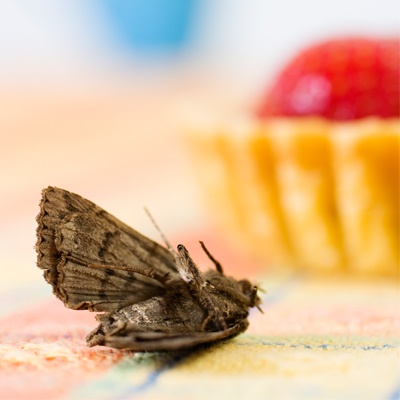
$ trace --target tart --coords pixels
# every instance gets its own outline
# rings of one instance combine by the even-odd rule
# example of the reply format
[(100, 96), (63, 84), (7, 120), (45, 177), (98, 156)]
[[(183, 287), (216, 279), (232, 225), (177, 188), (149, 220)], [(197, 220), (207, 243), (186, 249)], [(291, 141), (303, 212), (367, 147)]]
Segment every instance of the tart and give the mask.
[(227, 234), (243, 246), (272, 265), (319, 271), (337, 271), (370, 274), (397, 275), (399, 265), (399, 41), (390, 39), (347, 38), (327, 41), (307, 48), (293, 59), (282, 71), (252, 114), (232, 115), (192, 129), (190, 140), (193, 156), (209, 207)]

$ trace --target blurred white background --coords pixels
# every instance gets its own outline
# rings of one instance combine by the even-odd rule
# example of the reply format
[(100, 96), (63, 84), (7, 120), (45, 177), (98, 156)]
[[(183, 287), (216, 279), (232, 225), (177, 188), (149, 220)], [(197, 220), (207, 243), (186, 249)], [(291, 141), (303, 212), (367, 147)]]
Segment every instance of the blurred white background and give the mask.
[[(158, 0), (141, 1), (73, 0), (1, 0), (0, 8), (0, 83), (42, 81), (49, 82), (65, 80), (110, 79), (119, 73), (132, 74), (136, 72), (170, 70), (172, 65), (219, 74), (221, 79), (234, 79), (239, 84), (259, 84), (269, 71), (297, 49), (306, 44), (329, 36), (354, 34), (391, 35), (399, 33), (400, 7), (397, 0), (341, 0), (329, 1), (307, 0), (298, 1), (284, 0), (277, 2), (265, 0), (198, 0), (168, 1)], [(181, 48), (172, 55), (148, 42), (151, 55), (138, 51), (137, 45), (121, 27), (129, 22), (129, 18), (120, 18), (123, 11), (127, 14), (146, 8), (147, 25), (152, 25), (152, 17), (166, 12), (163, 3), (178, 14), (185, 4), (190, 4), (188, 27)], [(131, 7), (128, 3), (137, 3), (138, 7)], [(180, 23), (177, 16), (171, 23)], [(114, 11), (119, 7), (119, 15)]]

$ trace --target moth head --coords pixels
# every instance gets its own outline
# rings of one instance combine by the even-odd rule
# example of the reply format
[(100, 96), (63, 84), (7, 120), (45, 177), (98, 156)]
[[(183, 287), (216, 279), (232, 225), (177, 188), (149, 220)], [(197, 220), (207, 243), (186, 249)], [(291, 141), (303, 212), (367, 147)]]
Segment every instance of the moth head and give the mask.
[(239, 284), (241, 288), (243, 294), (249, 299), (249, 303), (250, 307), (255, 307), (259, 308), (259, 306), (261, 302), (261, 300), (258, 295), (258, 287), (253, 284), (248, 280), (244, 279), (239, 281)]

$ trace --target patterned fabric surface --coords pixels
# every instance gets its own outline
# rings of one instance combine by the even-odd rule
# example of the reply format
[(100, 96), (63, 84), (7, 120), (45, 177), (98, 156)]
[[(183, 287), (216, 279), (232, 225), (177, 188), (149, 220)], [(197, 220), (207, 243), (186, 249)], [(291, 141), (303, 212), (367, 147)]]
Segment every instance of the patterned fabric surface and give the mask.
[[(84, 337), (97, 324), (92, 313), (68, 310), (49, 293), (47, 285), (38, 283), (12, 287), (1, 294), (0, 353), (0, 391), (2, 399), (223, 399), (398, 399), (400, 395), (400, 321), (397, 282), (386, 280), (362, 281), (358, 279), (337, 277), (319, 278), (272, 272), (263, 276), (258, 274), (259, 281), (266, 292), (262, 294), (264, 315), (254, 308), (251, 313), (249, 330), (235, 339), (195, 350), (170, 353), (134, 353), (101, 347), (87, 348)], [(243, 272), (234, 264), (227, 272), (243, 277)]]

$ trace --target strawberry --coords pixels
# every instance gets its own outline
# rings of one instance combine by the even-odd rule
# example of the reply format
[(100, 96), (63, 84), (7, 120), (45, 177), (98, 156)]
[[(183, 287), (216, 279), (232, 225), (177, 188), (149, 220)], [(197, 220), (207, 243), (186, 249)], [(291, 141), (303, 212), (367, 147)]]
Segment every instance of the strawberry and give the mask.
[(262, 118), (272, 116), (320, 116), (334, 120), (348, 120), (357, 119), (369, 116), (392, 117), (399, 116), (399, 39), (374, 39), (357, 37), (330, 40), (307, 48), (290, 61), (277, 77), (274, 83), (261, 101), (257, 110), (257, 115)]

